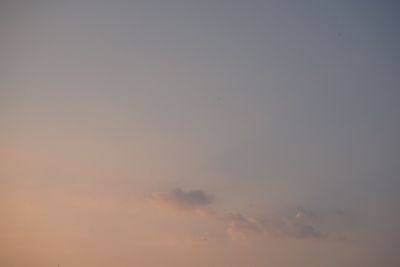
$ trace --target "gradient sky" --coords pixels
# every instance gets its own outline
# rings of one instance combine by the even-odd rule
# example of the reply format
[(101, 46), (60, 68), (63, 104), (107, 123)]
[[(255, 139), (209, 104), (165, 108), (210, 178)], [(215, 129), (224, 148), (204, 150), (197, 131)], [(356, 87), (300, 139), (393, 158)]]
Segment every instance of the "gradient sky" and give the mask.
[(283, 1), (149, 0), (145, 1), (63, 0), (12, 1), (2, 0), (0, 7), (0, 265), (6, 267), (46, 267), (149, 266), (287, 267), (291, 266), (308, 267), (395, 267), (400, 266), (400, 175), (400, 67), (399, 4), (395, 1), (329, 1), (325, 0)]

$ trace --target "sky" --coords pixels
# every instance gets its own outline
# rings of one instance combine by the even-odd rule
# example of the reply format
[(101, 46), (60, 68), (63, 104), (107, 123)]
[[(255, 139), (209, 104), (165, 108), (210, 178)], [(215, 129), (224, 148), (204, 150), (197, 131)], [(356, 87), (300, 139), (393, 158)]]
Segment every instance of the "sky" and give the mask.
[(148, 0), (129, 1), (85, 0), (2, 0), (0, 7), (0, 265), (6, 267), (52, 267), (152, 266), (285, 267), (355, 267), (400, 267), (400, 193), (400, 67), (399, 4), (395, 1), (348, 1), (306, 0), (302, 1)]

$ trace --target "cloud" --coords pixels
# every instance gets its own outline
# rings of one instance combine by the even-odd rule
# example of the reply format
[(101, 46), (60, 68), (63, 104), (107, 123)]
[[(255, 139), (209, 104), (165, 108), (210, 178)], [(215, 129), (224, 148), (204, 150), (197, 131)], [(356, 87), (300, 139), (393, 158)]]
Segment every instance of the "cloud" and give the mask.
[(258, 237), (264, 235), (264, 231), (262, 227), (259, 223), (255, 218), (247, 217), (241, 214), (237, 213), (232, 213), (226, 215), (225, 219), (228, 221), (227, 232), (229, 236), (232, 240), (243, 239), (250, 237)]
[(227, 222), (227, 232), (230, 238), (234, 240), (238, 239), (259, 238), (278, 238), (301, 239), (323, 239), (327, 237), (327, 234), (322, 233), (313, 225), (302, 220), (304, 218), (299, 218), (298, 213), (293, 216), (271, 215), (260, 218), (249, 217), (241, 214), (229, 214), (224, 217)]
[(208, 206), (214, 202), (214, 197), (211, 195), (201, 190), (184, 191), (184, 190), (180, 188), (176, 188), (167, 193), (163, 193), (157, 192), (151, 193), (149, 199), (159, 204), (167, 205), (175, 208), (187, 210), (204, 210)]
[(307, 239), (320, 240), (328, 238), (328, 234), (318, 229), (321, 223), (321, 215), (309, 209), (299, 206), (282, 213), (278, 213), (270, 214), (258, 217), (249, 216), (241, 213), (223, 212), (212, 211), (210, 207), (214, 202), (214, 196), (201, 190), (196, 190), (186, 191), (180, 188), (176, 188), (167, 193), (163, 193), (157, 192), (151, 193), (149, 199), (159, 205), (163, 205), (177, 209), (193, 212), (206, 216), (213, 220), (221, 222), (225, 225), (226, 232), (231, 240), (256, 239), (274, 239), (278, 238), (287, 239)]
[(301, 206), (298, 206), (295, 210), (295, 219), (299, 220), (310, 221), (314, 221), (318, 220), (320, 216), (316, 213), (312, 211)]
[(293, 238), (298, 239), (323, 239), (327, 237), (327, 235), (322, 233), (318, 230), (317, 230), (315, 226), (301, 222), (299, 222), (295, 220), (290, 219), (281, 224), (281, 225), (279, 229), (282, 235), (285, 237)]

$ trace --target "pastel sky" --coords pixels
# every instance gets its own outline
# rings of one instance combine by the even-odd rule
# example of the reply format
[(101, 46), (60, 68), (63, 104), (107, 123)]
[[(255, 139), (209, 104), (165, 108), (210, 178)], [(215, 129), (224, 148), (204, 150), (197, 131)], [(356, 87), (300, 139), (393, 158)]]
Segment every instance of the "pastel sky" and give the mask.
[(104, 0), (2, 0), (0, 7), (0, 267), (67, 267), (137, 266), (196, 267), (205, 266), (228, 267), (338, 267), (400, 267), (400, 66), (399, 5), (397, 1), (259, 0), (140, 0), (136, 1)]

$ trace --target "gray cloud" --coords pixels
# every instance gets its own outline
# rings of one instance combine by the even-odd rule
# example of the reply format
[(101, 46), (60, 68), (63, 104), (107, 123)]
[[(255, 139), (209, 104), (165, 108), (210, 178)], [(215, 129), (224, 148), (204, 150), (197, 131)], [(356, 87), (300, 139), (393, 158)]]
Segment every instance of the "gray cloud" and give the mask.
[(203, 209), (208, 206), (214, 202), (214, 197), (211, 195), (201, 190), (184, 191), (184, 190), (180, 188), (176, 188), (167, 193), (158, 193), (160, 192), (151, 193), (150, 199), (159, 203), (166, 204), (170, 206), (182, 209), (193, 210)]

